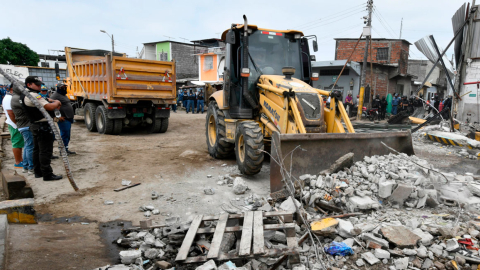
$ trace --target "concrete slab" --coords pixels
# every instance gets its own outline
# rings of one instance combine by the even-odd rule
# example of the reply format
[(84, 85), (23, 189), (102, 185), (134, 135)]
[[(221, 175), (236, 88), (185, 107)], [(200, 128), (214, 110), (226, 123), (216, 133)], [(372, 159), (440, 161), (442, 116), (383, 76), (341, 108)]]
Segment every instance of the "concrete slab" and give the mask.
[(33, 198), (34, 196), (32, 188), (28, 185), (25, 177), (21, 175), (16, 174), (16, 172), (10, 173), (2, 171), (2, 181), (3, 189), (8, 200), (28, 198)]
[(8, 223), (7, 216), (3, 214), (4, 215), (0, 215), (0, 270), (6, 269), (4, 267), (6, 264), (6, 248), (8, 233)]
[(416, 246), (417, 242), (421, 240), (421, 237), (416, 234), (412, 232), (404, 226), (388, 226), (380, 229), (380, 233), (390, 242), (394, 244), (399, 248), (412, 248)]
[(460, 134), (447, 132), (437, 131), (428, 131), (426, 134), (429, 139), (435, 142), (438, 142), (447, 145), (451, 145), (463, 147), (466, 147), (470, 149), (480, 149), (480, 141), (473, 140), (467, 137)]

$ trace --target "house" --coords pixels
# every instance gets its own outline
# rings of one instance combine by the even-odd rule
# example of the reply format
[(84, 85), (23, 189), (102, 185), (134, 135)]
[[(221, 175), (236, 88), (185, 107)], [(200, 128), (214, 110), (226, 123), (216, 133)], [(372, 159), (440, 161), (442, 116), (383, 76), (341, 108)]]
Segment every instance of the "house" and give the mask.
[(199, 49), (204, 48), (204, 46), (195, 44), (178, 42), (169, 40), (145, 43), (139, 55), (139, 59), (144, 59), (162, 61), (170, 61), (175, 60), (176, 66), (176, 78), (177, 80), (186, 78), (197, 79), (199, 75), (198, 66), (198, 59), (194, 52)]
[[(313, 82), (312, 86), (319, 89), (327, 90), (331, 90), (347, 60), (334, 60), (330, 61), (315, 61), (311, 62), (312, 68), (312, 73), (319, 73), (319, 79)], [(342, 91), (345, 98), (350, 91), (355, 98), (358, 95), (360, 86), (361, 67), (359, 63), (352, 61), (347, 64), (334, 89)]]
[[(448, 87), (446, 74), (441, 66), (437, 65), (428, 79), (426, 85), (425, 89), (420, 90), (419, 94), (423, 95), (425, 100), (430, 100), (436, 93), (441, 99), (447, 96)], [(424, 80), (426, 76), (433, 66), (434, 62), (433, 64), (430, 60), (417, 60), (410, 59), (408, 62), (408, 73), (414, 75), (414, 80), (412, 80), (412, 87), (415, 92)]]
[(210, 39), (191, 41), (195, 44), (203, 46), (196, 49), (196, 55), (198, 58), (198, 64), (199, 82), (206, 82), (216, 84), (220, 84), (223, 80), (223, 76), (225, 61), (225, 43), (219, 39), (212, 38)]
[(369, 50), (367, 62), (367, 66), (363, 68), (363, 61), (366, 42), (364, 38), (360, 40), (354, 52), (354, 49), (358, 39), (342, 38), (336, 38), (335, 60), (348, 60), (351, 54), (352, 56), (350, 60), (359, 63), (362, 69), (365, 68), (366, 74), (365, 103), (370, 103), (370, 98), (378, 94), (381, 97), (389, 94), (412, 95), (412, 82), (413, 76), (408, 73), (408, 59), (410, 43), (403, 39), (395, 39), (373, 38)]

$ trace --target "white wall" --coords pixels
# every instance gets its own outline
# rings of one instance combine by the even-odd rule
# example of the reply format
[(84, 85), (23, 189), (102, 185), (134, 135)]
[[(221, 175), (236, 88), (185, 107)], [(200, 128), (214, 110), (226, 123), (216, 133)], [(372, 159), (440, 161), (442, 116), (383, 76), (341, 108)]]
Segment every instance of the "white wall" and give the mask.
[[(24, 67), (16, 67), (12, 65), (1, 65), (0, 63), (0, 68), (2, 69), (15, 78), (23, 82), (28, 75), (29, 77), (29, 73), (28, 68)], [(3, 85), (12, 83), (10, 81), (3, 77), (3, 75), (0, 75), (0, 84), (4, 84)]]
[[(480, 92), (475, 83), (471, 85), (461, 85), (460, 90), (460, 95), (467, 94), (461, 98), (463, 99), (458, 103), (458, 111), (457, 118), (461, 121), (475, 122), (480, 123), (479, 107), (480, 105)], [(480, 60), (474, 60), (466, 67), (466, 76), (464, 82), (473, 82), (480, 81)], [(471, 92), (468, 94), (465, 93)]]

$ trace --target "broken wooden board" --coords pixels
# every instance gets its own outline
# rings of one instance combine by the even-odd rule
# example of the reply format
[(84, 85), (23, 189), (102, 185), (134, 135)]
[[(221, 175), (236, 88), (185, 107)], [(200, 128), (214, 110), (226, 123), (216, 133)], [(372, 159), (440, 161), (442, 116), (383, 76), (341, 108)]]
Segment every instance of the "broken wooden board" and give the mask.
[[(193, 263), (204, 262), (211, 259), (219, 261), (260, 257), (278, 257), (283, 255), (287, 255), (295, 260), (295, 258), (299, 258), (298, 251), (298, 242), (295, 236), (295, 224), (293, 221), (293, 213), (284, 211), (273, 212), (249, 211), (242, 214), (222, 214), (218, 216), (207, 216), (197, 215), (192, 222), (175, 260), (181, 263)], [(287, 238), (287, 248), (281, 249), (269, 249), (265, 247), (264, 234), (264, 230), (285, 230)], [(196, 238), (203, 234), (213, 234), (210, 248), (207, 253), (200, 256), (192, 257), (188, 257), (188, 253)], [(220, 248), (224, 233), (241, 232), (240, 245), (238, 253), (222, 253)], [(284, 222), (277, 224), (263, 224), (263, 218), (276, 217)], [(228, 220), (237, 219), (244, 224), (237, 226), (228, 226)], [(202, 226), (204, 221), (216, 221), (216, 228)]]
[(130, 184), (132, 185), (122, 187), (120, 188), (115, 189), (113, 190), (117, 192), (120, 191), (133, 187), (140, 185), (142, 183), (136, 183), (134, 184)]

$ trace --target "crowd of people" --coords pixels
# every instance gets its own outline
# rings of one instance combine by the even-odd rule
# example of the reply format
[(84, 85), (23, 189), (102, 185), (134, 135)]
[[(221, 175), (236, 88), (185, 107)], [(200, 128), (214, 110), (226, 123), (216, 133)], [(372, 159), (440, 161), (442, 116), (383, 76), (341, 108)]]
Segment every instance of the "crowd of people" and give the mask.
[[(51, 165), (51, 160), (57, 158), (53, 153), (53, 145), (55, 137), (51, 128), (47, 120), (42, 113), (35, 105), (30, 98), (22, 94), (18, 94), (13, 91), (13, 84), (3, 87), (5, 94), (2, 98), (2, 106), (5, 113), (12, 144), (12, 149), (15, 161), (14, 168), (23, 168), (23, 172), (33, 176), (34, 173), (35, 178), (43, 178), (44, 181), (53, 181), (62, 179), (62, 176), (54, 174)], [(77, 154), (68, 149), (71, 131), (71, 125), (74, 121), (74, 112), (70, 101), (67, 96), (67, 86), (63, 83), (59, 83), (55, 92), (49, 97), (48, 90), (38, 76), (28, 76), (25, 80), (25, 86), (30, 96), (38, 102), (57, 122), (60, 132), (62, 140), (65, 146), (68, 155)]]
[[(448, 96), (443, 100), (435, 93), (430, 100), (424, 100), (423, 95), (417, 96), (401, 96), (397, 93), (393, 97), (391, 104), (392, 105), (391, 114), (396, 115), (402, 111), (406, 111), (411, 114), (419, 107), (425, 107), (429, 114), (433, 109), (435, 112), (442, 112), (442, 117), (445, 119), (449, 119), (449, 111), (452, 105), (452, 96)], [(372, 109), (378, 110), (379, 120), (385, 119), (387, 110), (388, 102), (385, 96), (381, 97), (377, 94), (372, 101)], [(357, 109), (359, 97), (357, 94), (357, 100), (354, 100), (350, 92), (345, 99), (344, 102), (346, 109), (350, 116), (354, 115)]]
[[(204, 91), (194, 91), (190, 89), (188, 92), (186, 88), (183, 92), (178, 95), (177, 100), (186, 110), (187, 115), (191, 110), (192, 114), (201, 112), (203, 115), (205, 108), (205, 98), (203, 92)], [(175, 113), (176, 111), (176, 107), (174, 111)]]

